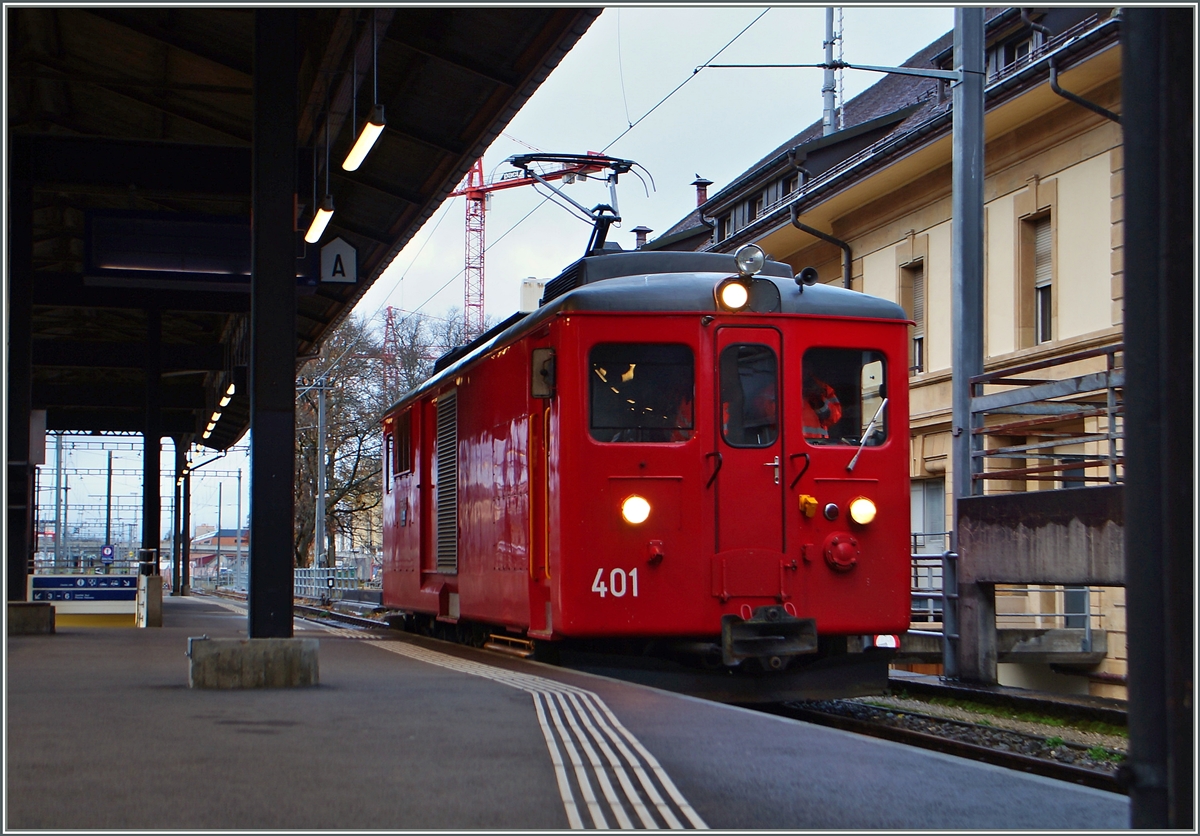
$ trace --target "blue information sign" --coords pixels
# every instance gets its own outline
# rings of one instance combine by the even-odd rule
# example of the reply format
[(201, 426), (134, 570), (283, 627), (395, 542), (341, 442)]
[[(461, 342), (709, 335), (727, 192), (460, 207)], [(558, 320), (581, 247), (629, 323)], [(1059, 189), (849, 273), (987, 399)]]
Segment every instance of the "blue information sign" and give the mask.
[(85, 577), (53, 576), (33, 576), (32, 601), (136, 601), (137, 591), (136, 576), (89, 576)]
[(102, 563), (107, 565), (114, 563), (114, 546), (106, 544), (102, 546), (100, 551)]

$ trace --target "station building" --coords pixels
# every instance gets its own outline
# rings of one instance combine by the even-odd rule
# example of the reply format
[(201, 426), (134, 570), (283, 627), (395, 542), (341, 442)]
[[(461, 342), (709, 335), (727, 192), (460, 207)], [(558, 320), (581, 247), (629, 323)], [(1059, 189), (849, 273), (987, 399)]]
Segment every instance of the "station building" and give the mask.
[[(785, 142), (711, 195), (708, 181), (697, 179), (697, 208), (644, 249), (731, 251), (751, 241), (796, 271), (815, 267), (820, 280), (900, 302), (913, 322), (909, 336), (913, 553), (941, 555), (951, 527), (951, 224), (952, 94), (948, 80), (891, 74)], [(1121, 20), (1118, 8), (988, 9), (986, 12), (984, 361), (986, 373), (1049, 362), (1032, 376), (1054, 380), (1123, 366), (1123, 172), (1121, 110)], [(1028, 654), (1029, 662), (1006, 662), (1002, 646), (998, 674), (1002, 684), (1125, 698), (1126, 663), (1123, 587), (1011, 584), (996, 586), (996, 626), (1022, 636), (1048, 630), (1084, 632), (1081, 652)], [(989, 415), (984, 493), (1041, 491), (1121, 481), (1120, 389), (1109, 388), (1053, 404), (1042, 417)], [(941, 36), (904, 63), (905, 67), (952, 70), (953, 32)], [(914, 560), (914, 587), (940, 586), (940, 564)], [(941, 620), (930, 603), (929, 622)], [(1093, 408), (1108, 397), (1108, 410)]]

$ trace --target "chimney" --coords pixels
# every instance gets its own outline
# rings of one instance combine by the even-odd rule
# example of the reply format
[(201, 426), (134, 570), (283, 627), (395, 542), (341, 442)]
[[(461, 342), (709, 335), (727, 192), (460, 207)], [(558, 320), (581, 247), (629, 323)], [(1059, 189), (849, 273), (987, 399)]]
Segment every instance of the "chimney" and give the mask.
[(647, 242), (648, 234), (652, 232), (653, 230), (643, 225), (641, 225), (631, 230), (636, 236), (636, 249), (641, 249)]
[(708, 200), (707, 191), (708, 186), (712, 185), (712, 181), (702, 178), (697, 173), (696, 178), (691, 185), (696, 186), (697, 203), (697, 207), (702, 205)]

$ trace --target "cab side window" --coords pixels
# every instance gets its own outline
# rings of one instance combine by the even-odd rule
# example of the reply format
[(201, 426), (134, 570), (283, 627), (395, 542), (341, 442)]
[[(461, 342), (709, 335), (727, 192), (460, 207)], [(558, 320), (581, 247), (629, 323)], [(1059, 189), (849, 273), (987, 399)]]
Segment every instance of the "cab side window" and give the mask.
[(412, 467), (411, 440), (411, 409), (401, 414), (396, 423), (395, 432), (394, 475), (402, 475), (411, 471)]
[(690, 346), (671, 344), (624, 343), (605, 343), (594, 346), (589, 355), (590, 435), (598, 442), (684, 443), (694, 435), (694, 356)]

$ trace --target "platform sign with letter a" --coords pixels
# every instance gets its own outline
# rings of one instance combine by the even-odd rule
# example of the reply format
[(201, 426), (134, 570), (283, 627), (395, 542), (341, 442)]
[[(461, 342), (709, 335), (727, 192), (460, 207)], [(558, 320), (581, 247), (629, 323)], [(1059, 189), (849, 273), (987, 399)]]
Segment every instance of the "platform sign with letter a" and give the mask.
[(357, 252), (355, 248), (338, 236), (321, 248), (321, 282), (350, 283), (357, 283)]

